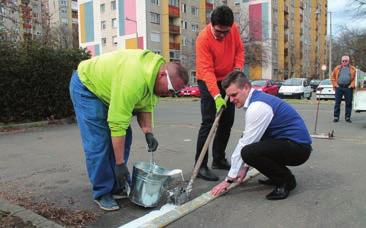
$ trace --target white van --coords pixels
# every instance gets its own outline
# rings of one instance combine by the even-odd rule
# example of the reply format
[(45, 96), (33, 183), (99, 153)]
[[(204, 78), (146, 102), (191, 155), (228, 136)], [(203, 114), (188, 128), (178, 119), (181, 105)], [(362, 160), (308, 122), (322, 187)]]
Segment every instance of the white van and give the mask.
[(301, 99), (306, 98), (310, 101), (312, 94), (312, 89), (309, 82), (306, 78), (292, 78), (285, 80), (279, 90), (278, 95), (280, 98), (284, 98), (288, 97)]
[(353, 110), (356, 112), (366, 112), (366, 73), (358, 69), (357, 69), (356, 73), (356, 77), (355, 82), (356, 80), (356, 88), (354, 89), (353, 100)]

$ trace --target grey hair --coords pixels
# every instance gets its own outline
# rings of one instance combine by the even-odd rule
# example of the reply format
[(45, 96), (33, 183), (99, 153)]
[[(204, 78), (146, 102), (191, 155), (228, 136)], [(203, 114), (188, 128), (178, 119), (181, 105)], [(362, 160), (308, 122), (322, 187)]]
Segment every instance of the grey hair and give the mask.
[(228, 74), (222, 82), (221, 85), (224, 88), (222, 89), (227, 89), (231, 84), (235, 84), (238, 88), (243, 89), (245, 85), (249, 85), (251, 88), (251, 85), (247, 77), (244, 73), (240, 71), (234, 70)]

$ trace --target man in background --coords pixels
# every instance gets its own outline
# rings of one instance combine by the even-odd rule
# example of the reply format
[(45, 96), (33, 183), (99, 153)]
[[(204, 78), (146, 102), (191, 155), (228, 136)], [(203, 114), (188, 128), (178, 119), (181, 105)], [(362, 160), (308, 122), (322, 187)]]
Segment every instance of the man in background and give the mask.
[(353, 96), (353, 90), (355, 87), (355, 82), (356, 68), (350, 64), (350, 56), (342, 56), (341, 60), (341, 64), (335, 67), (333, 71), (331, 76), (331, 80), (335, 94), (334, 117), (333, 122), (338, 122), (340, 114), (340, 106), (343, 95), (345, 100), (345, 118), (346, 122), (351, 123), (352, 102)]

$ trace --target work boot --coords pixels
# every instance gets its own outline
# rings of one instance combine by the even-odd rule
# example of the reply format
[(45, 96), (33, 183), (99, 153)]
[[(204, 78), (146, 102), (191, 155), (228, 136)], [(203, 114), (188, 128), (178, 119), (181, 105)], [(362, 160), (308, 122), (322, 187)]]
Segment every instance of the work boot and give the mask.
[(223, 158), (225, 159), (217, 160), (213, 160), (212, 165), (212, 169), (217, 169), (230, 170), (230, 166), (231, 167), (227, 160), (228, 159)]
[(333, 122), (338, 122), (339, 120), (339, 118), (335, 117), (333, 120)]
[(346, 120), (345, 118), (346, 122), (351, 123), (353, 122), (349, 119), (351, 118), (346, 118)]
[(208, 181), (217, 181), (220, 179), (207, 167), (201, 167), (198, 172), (197, 177)]

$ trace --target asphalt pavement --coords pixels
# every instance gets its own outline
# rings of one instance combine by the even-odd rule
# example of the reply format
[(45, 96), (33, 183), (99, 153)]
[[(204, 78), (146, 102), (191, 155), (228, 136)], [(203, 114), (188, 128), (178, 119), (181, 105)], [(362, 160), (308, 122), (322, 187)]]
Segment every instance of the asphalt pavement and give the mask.
[[(257, 178), (244, 185), (239, 187), (201, 208), (173, 223), (169, 227), (366, 227), (366, 198), (364, 194), (366, 190), (366, 164), (365, 139), (366, 113), (352, 113), (352, 123), (346, 123), (342, 117), (339, 123), (332, 123), (333, 102), (321, 102), (317, 129), (317, 133), (326, 133), (334, 129), (335, 139), (314, 139), (312, 156), (303, 166), (291, 168), (297, 179), (298, 186), (285, 201), (267, 201), (264, 196), (273, 189), (257, 184)], [(91, 188), (87, 177), (78, 128), (75, 124), (38, 128), (19, 133), (1, 134), (0, 139), (0, 193), (21, 197), (28, 197), (37, 202), (51, 202), (54, 206), (72, 211), (82, 210), (97, 213), (96, 221), (87, 225), (91, 227), (117, 227), (146, 214), (151, 210), (133, 204), (128, 199), (120, 200), (121, 211), (107, 213), (100, 210), (93, 201), (91, 195)], [(200, 123), (199, 99), (176, 99), (164, 98), (159, 104), (155, 116), (156, 122), (154, 131), (160, 145), (154, 157), (159, 165), (171, 169), (178, 168), (183, 170), (186, 180), (190, 177), (193, 167), (197, 135)], [(135, 120), (133, 124), (133, 142), (129, 164), (130, 171), (135, 161), (150, 161), (150, 155), (147, 151), (145, 139)], [(310, 132), (313, 134), (316, 110), (316, 101), (302, 101), (292, 100), (292, 104), (305, 120)], [(229, 159), (244, 128), (244, 110), (237, 110), (234, 125), (227, 150), (227, 156)], [(211, 189), (217, 182), (208, 182), (197, 179), (193, 187), (193, 197)], [(215, 171), (222, 179), (227, 175), (227, 171)], [(344, 104), (342, 103), (341, 115), (344, 116)]]

